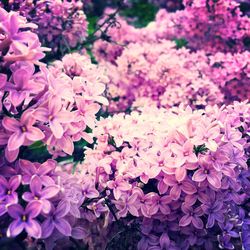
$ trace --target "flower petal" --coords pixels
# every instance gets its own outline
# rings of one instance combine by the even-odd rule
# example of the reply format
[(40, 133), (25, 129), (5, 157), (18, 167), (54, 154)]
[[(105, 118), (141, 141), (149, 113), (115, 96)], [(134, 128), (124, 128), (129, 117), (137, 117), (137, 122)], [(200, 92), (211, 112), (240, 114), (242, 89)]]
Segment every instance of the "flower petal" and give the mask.
[(70, 203), (66, 201), (62, 200), (58, 205), (55, 212), (55, 216), (59, 218), (61, 218), (65, 216), (69, 213), (70, 209)]
[(55, 226), (59, 232), (60, 232), (64, 235), (66, 236), (70, 236), (71, 234), (71, 227), (69, 223), (65, 219), (61, 218), (60, 219), (56, 219), (55, 222), (54, 220)]
[(183, 226), (181, 227), (187, 226), (191, 223), (192, 219), (192, 217), (188, 215), (184, 215), (180, 220), (179, 222), (179, 226)]
[(8, 147), (7, 145), (9, 151), (14, 151), (18, 149), (23, 145), (25, 138), (25, 137), (24, 133), (21, 133), (21, 131), (18, 131), (14, 133), (9, 137), (8, 143)]
[(50, 199), (55, 196), (57, 195), (60, 190), (60, 187), (55, 185), (53, 186), (49, 186), (43, 189), (41, 193), (41, 198), (46, 199)]
[(2, 124), (5, 129), (12, 132), (16, 132), (20, 127), (21, 126), (19, 121), (13, 118), (5, 117), (4, 117), (2, 121)]
[(50, 128), (54, 136), (58, 139), (60, 139), (63, 135), (64, 131), (62, 125), (55, 119), (54, 119), (48, 124), (50, 124)]
[(7, 237), (15, 237), (20, 234), (23, 231), (24, 227), (24, 223), (20, 220), (22, 219), (16, 219), (18, 220), (14, 220), (9, 226), (7, 230)]
[(41, 238), (42, 234), (42, 232), (40, 224), (36, 221), (32, 219), (29, 219), (25, 224), (25, 229), (27, 232), (29, 236), (36, 238)]
[(37, 217), (40, 213), (42, 209), (42, 202), (40, 201), (32, 201), (26, 206), (25, 210), (25, 214), (26, 214), (30, 217), (28, 218), (33, 218)]
[(15, 219), (19, 219), (24, 213), (24, 210), (22, 206), (18, 204), (10, 204), (12, 205), (8, 205), (7, 208), (8, 213), (11, 217)]
[(42, 140), (45, 136), (43, 132), (38, 128), (34, 127), (30, 127), (26, 133), (25, 133), (28, 140), (33, 141), (38, 141)]
[(42, 224), (41, 226), (42, 230), (42, 238), (48, 238), (52, 233), (54, 229), (54, 224), (51, 218), (50, 217), (46, 219), (45, 220)]

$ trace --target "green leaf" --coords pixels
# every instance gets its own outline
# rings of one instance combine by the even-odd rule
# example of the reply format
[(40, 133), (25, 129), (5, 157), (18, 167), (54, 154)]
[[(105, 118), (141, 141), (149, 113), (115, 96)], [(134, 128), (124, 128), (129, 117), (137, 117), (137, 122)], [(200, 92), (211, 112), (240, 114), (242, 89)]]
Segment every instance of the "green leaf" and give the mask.
[(176, 39), (174, 40), (178, 49), (183, 48), (181, 47), (186, 47), (188, 43), (188, 41), (183, 38), (179, 38), (181, 39)]
[(89, 35), (93, 34), (96, 28), (97, 23), (98, 19), (98, 17), (96, 16), (87, 16), (88, 26), (88, 33)]
[(203, 145), (195, 146), (194, 147), (194, 152), (196, 155), (197, 157), (198, 155), (199, 154), (203, 154), (207, 152), (208, 151), (208, 147), (207, 149), (204, 143)]
[(28, 147), (30, 150), (33, 150), (41, 148), (45, 146), (43, 142), (42, 141), (38, 141), (32, 144)]
[(121, 15), (128, 17), (132, 19), (131, 23), (136, 27), (144, 27), (148, 25), (148, 23), (149, 23), (155, 19), (155, 16), (158, 10), (158, 9), (155, 5), (145, 2), (145, 0), (136, 0), (138, 1), (134, 1), (133, 5), (131, 8), (127, 8), (121, 11)]

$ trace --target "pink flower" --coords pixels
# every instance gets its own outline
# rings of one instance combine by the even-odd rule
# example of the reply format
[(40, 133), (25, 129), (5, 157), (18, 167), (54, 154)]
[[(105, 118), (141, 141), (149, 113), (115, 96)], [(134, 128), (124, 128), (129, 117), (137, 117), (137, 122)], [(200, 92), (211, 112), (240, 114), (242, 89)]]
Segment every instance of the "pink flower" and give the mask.
[(131, 189), (131, 185), (124, 180), (120, 175), (119, 177), (117, 177), (113, 182), (113, 180), (108, 182), (107, 186), (114, 191), (113, 192), (113, 193), (116, 200), (120, 200), (119, 199), (124, 191), (127, 191)]
[(203, 145), (205, 142), (205, 146), (210, 150), (214, 152), (217, 150), (218, 146), (218, 139), (220, 136), (220, 128), (219, 126), (215, 124), (212, 124), (207, 127), (203, 126), (199, 126), (196, 131), (196, 134), (192, 140), (192, 142), (196, 145)]
[(197, 170), (195, 172), (192, 178), (192, 180), (198, 182), (202, 182), (207, 180), (210, 185), (216, 188), (220, 188), (221, 186), (221, 180), (222, 176), (221, 172), (216, 171), (211, 165), (213, 165), (210, 163), (206, 161), (209, 159), (202, 159), (200, 162), (200, 168)]
[(183, 145), (180, 145), (176, 143), (171, 144), (171, 149), (173, 153), (174, 153), (179, 157), (184, 160), (184, 164), (185, 162), (190, 163), (195, 163), (199, 160), (198, 159), (194, 152), (194, 145), (189, 141), (191, 140), (186, 140)]
[(75, 121), (84, 121), (87, 126), (91, 128), (93, 128), (95, 125), (96, 115), (98, 112), (100, 108), (100, 105), (96, 103), (89, 103), (84, 99), (80, 98), (76, 98), (76, 102), (77, 108)]
[(138, 195), (136, 192), (131, 195), (127, 194), (122, 195), (119, 200), (114, 200), (113, 202), (118, 209), (119, 209), (118, 215), (121, 217), (126, 217), (128, 213), (128, 212), (132, 215), (138, 217), (139, 217), (139, 212), (138, 212), (140, 208), (140, 203), (138, 200)]
[(34, 125), (36, 121), (29, 110), (25, 112), (24, 112), (21, 117), (19, 122), (17, 119), (6, 117), (2, 120), (2, 124), (4, 128), (10, 132), (11, 132), (11, 134), (8, 140), (8, 144), (7, 146), (9, 151), (13, 151), (18, 149), (23, 145), (28, 142), (30, 145), (33, 141), (34, 142), (42, 140), (45, 136), (43, 132), (38, 128), (33, 126)]
[(182, 192), (182, 191), (187, 194), (191, 194), (189, 195), (196, 193), (197, 190), (195, 185), (191, 180), (187, 178), (181, 182), (178, 182), (174, 176), (172, 175), (170, 176), (166, 176), (163, 180), (165, 183), (166, 184), (171, 187), (170, 192), (170, 196), (174, 199), (172, 200), (177, 200), (179, 199)]
[(21, 68), (13, 72), (13, 78), (14, 84), (10, 83), (6, 83), (6, 90), (8, 90), (10, 94), (9, 95), (10, 100), (12, 104), (16, 107), (20, 105), (29, 95), (29, 94), (33, 94), (37, 93), (42, 90), (43, 90), (44, 86), (41, 84), (30, 81), (31, 78), (34, 72), (34, 68), (32, 67), (28, 67), (24, 69)]
[(63, 135), (64, 131), (63, 124), (70, 123), (73, 119), (74, 118), (73, 114), (68, 111), (63, 109), (62, 105), (59, 101), (55, 99), (51, 99), (48, 103), (48, 107), (47, 108), (43, 107), (40, 107), (35, 110), (33, 114), (36, 119), (42, 122), (48, 122), (51, 130), (54, 136), (58, 139), (60, 139)]

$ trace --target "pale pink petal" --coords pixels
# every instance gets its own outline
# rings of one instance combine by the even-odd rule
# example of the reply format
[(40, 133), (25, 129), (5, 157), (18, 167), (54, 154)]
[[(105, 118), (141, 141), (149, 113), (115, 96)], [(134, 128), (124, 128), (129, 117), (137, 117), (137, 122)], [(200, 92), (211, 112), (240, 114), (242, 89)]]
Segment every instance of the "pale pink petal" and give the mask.
[(7, 146), (9, 151), (13, 151), (19, 149), (24, 143), (25, 137), (24, 133), (21, 133), (21, 131), (16, 131), (18, 132), (13, 133), (10, 137), (8, 141), (8, 145)]
[(34, 127), (30, 127), (26, 133), (25, 134), (28, 140), (33, 141), (38, 141), (42, 140), (45, 136), (43, 132), (38, 128)]
[(60, 139), (63, 135), (64, 131), (62, 125), (55, 119), (49, 122), (50, 126), (50, 127), (53, 134), (57, 139)]

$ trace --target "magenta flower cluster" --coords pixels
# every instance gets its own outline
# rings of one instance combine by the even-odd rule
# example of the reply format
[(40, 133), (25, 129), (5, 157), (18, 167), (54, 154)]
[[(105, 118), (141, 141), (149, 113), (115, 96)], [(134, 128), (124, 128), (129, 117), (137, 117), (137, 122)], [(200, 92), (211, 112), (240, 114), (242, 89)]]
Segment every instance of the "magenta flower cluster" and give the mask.
[(50, 50), (41, 46), (38, 36), (29, 29), (36, 29), (36, 24), (29, 23), (21, 16), (14, 12), (7, 12), (0, 8), (0, 16), (1, 36), (0, 47), (2, 59), (1, 64), (1, 124), (0, 141), (2, 154), (1, 159), (0, 196), (1, 235), (8, 237), (15, 237), (26, 231), (29, 237), (38, 239), (43, 238), (48, 246), (50, 249), (56, 239), (70, 236), (77, 239), (82, 239), (85, 234), (85, 229), (77, 224), (81, 213), (80, 208), (85, 198), (98, 195), (98, 192), (84, 194), (84, 179), (67, 173), (54, 160), (50, 159), (42, 163), (28, 161), (22, 158), (23, 153), (36, 142), (46, 146), (51, 158), (72, 154), (74, 150), (74, 143), (83, 139), (89, 143), (93, 143), (93, 137), (86, 129), (90, 130), (95, 126), (97, 114), (102, 104), (108, 105), (107, 99), (101, 95), (104, 91), (106, 78), (103, 71), (99, 70), (97, 66), (92, 64), (88, 56), (77, 54), (67, 55), (62, 61), (54, 63), (58, 65), (49, 67), (39, 61), (46, 55), (42, 52)]
[[(45, 55), (41, 52), (44, 50), (40, 45), (37, 35), (29, 31), (22, 31), (23, 27), (28, 27), (31, 25), (25, 23), (23, 18), (12, 12), (8, 13), (2, 10), (2, 25), (4, 25), (3, 36), (1, 47), (4, 54), (2, 66), (9, 67), (11, 72), (6, 74), (1, 74), (2, 80), (1, 87), (2, 105), (1, 109), (5, 116), (2, 120), (1, 125), (1, 144), (5, 150), (5, 157), (11, 162), (17, 159), (20, 147), (23, 146), (28, 146), (37, 141), (43, 141), (48, 147), (49, 152), (55, 157), (64, 154), (72, 154), (74, 149), (73, 143), (83, 138), (92, 144), (92, 137), (83, 131), (88, 127), (91, 128), (95, 125), (96, 115), (101, 106), (97, 102), (107, 105), (107, 100), (101, 96), (105, 88), (102, 77), (96, 73), (94, 80), (92, 74), (93, 70), (99, 71), (93, 66), (88, 58), (84, 64), (79, 65), (85, 75), (81, 76), (67, 75), (68, 72), (61, 70), (54, 72), (38, 61)], [(35, 70), (35, 64), (40, 66), (40, 72)], [(66, 63), (71, 64), (70, 56)]]
[(12, 1), (9, 1), (8, 8), (17, 11), (29, 21), (34, 23), (38, 26), (37, 33), (43, 45), (47, 46), (52, 48), (52, 52), (59, 53), (65, 53), (70, 48), (74, 48), (85, 40), (87, 35), (87, 28), (88, 24), (85, 15), (83, 11), (84, 5), (89, 1), (75, 0), (70, 1), (62, 0), (41, 0), (37, 1), (23, 0), (16, 0)]
[(247, 139), (243, 135), (249, 131), (250, 113), (250, 105), (245, 103), (236, 103), (230, 106), (221, 108), (209, 106), (206, 110), (192, 111), (190, 107), (184, 109), (182, 107), (169, 110), (152, 108), (145, 108), (140, 112), (134, 112), (129, 115), (118, 114), (100, 121), (94, 133), (97, 138), (97, 145), (86, 153), (86, 159), (82, 166), (88, 172), (100, 193), (106, 192), (113, 205), (118, 219), (131, 217), (130, 223), (139, 223), (142, 238), (138, 244), (138, 249), (189, 249), (195, 246), (199, 249), (214, 249), (218, 246), (217, 237), (222, 248), (232, 249), (234, 239), (240, 237), (242, 219), (238, 216), (240, 205), (245, 199), (246, 195), (242, 189), (241, 176), (247, 171), (246, 156), (243, 150), (248, 148)]
[[(192, 108), (203, 107), (207, 105), (219, 104), (224, 101), (223, 88), (218, 85), (212, 78), (215, 74), (209, 65), (207, 56), (202, 52), (192, 53), (186, 48), (178, 50), (174, 42), (164, 40), (157, 43), (157, 46), (152, 46), (152, 43), (131, 43), (123, 50), (122, 55), (117, 58), (114, 64), (104, 62), (103, 64), (109, 69), (108, 73), (111, 81), (107, 88), (108, 89), (110, 104), (109, 108), (110, 112), (115, 111), (125, 110), (131, 106), (138, 106), (151, 104), (163, 107), (168, 107), (177, 106), (180, 104), (190, 105)], [(216, 77), (220, 73), (217, 72)], [(222, 79), (226, 82), (228, 80)]]
[[(249, 99), (249, 57), (249, 18), (243, 15), (239, 8), (239, 4), (233, 1), (186, 1), (184, 10), (171, 13), (162, 8), (157, 14), (156, 20), (150, 23), (144, 28), (136, 28), (131, 25), (122, 17), (118, 17), (119, 29), (115, 28), (110, 29), (108, 34), (116, 43), (110, 43), (100, 40), (94, 44), (94, 52), (97, 59), (109, 69), (108, 73), (111, 83), (108, 87), (110, 105), (109, 110), (112, 112), (121, 110), (125, 111), (132, 105), (136, 107), (146, 104), (168, 107), (176, 106), (182, 103), (187, 104), (194, 108), (198, 108), (213, 104), (230, 103), (235, 100), (242, 101)], [(179, 48), (186, 44), (186, 48)]]
[[(70, 0), (43, 1), (13, 0), (2, 4), (0, 10), (0, 223), (0, 248), (23, 249), (100, 249), (179, 250), (250, 249), (250, 173), (249, 169), (250, 149), (250, 85), (249, 18), (240, 9), (239, 1), (219, 0), (191, 0), (177, 1), (181, 10), (170, 13), (168, 4), (175, 1), (156, 1), (165, 8), (159, 11), (154, 21), (143, 28), (133, 27), (126, 18), (121, 16), (112, 17), (113, 9), (107, 8), (88, 44), (93, 45), (92, 56), (89, 45), (86, 49), (69, 51), (81, 44), (87, 35), (87, 20), (82, 7), (87, 1)], [(59, 61), (44, 54), (51, 50), (62, 55)], [(93, 54), (98, 63), (94, 63)], [(124, 1), (130, 6), (130, 1)]]

